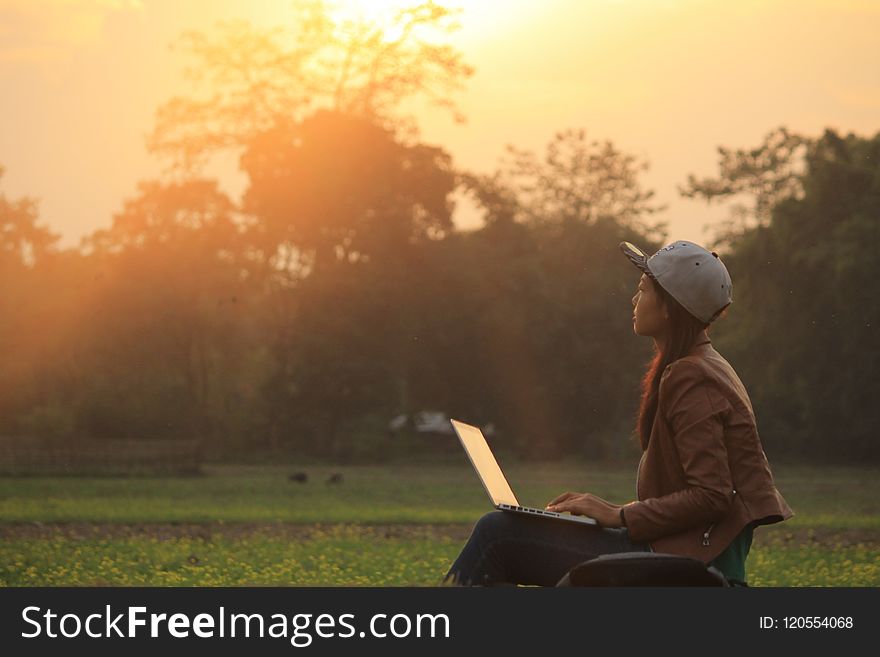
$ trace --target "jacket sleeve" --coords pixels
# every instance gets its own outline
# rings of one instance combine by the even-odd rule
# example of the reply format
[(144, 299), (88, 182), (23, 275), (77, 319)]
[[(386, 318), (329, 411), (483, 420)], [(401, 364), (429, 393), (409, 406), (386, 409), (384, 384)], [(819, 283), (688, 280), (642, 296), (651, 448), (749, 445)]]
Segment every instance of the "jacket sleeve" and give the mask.
[(686, 487), (669, 494), (630, 503), (624, 507), (624, 515), (630, 537), (635, 541), (647, 541), (702, 525), (708, 525), (722, 518), (732, 505), (733, 490), (723, 432), (724, 418), (730, 408), (729, 402), (697, 365), (686, 361), (678, 361), (669, 366), (661, 379), (657, 421), (667, 420), (677, 455), (684, 473)]

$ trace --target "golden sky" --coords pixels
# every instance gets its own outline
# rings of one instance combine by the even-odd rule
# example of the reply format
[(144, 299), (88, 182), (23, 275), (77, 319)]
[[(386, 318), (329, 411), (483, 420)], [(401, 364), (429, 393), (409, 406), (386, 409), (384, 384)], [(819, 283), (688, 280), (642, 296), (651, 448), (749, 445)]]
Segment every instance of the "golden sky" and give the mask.
[[(584, 127), (590, 139), (611, 139), (618, 148), (651, 161), (644, 180), (670, 208), (659, 217), (670, 222), (670, 237), (710, 244), (702, 226), (725, 215), (725, 209), (679, 198), (675, 188), (691, 173), (706, 175), (716, 172), (716, 146), (752, 147), (779, 124), (815, 136), (827, 127), (868, 136), (880, 129), (880, 68), (877, 64), (880, 0), (721, 1), (707, 0), (473, 0), (444, 3), (463, 7), (462, 28), (448, 37), (477, 71), (455, 100), (469, 121), (456, 125), (447, 111), (426, 109), (418, 114), (424, 140), (447, 148), (461, 167), (492, 173), (506, 143), (541, 152), (556, 130)], [(83, 235), (106, 225), (139, 180), (158, 176), (162, 166), (143, 146), (157, 106), (185, 88), (181, 73), (183, 61), (167, 47), (185, 29), (207, 30), (218, 19), (244, 18), (265, 26), (285, 22), (288, 0), (0, 0), (0, 164), (6, 168), (0, 189), (9, 196), (38, 196), (43, 222), (63, 236), (63, 245), (75, 245)], [(236, 195), (243, 181), (221, 162), (214, 169), (228, 191)], [(458, 225), (473, 226), (478, 219), (473, 209), (463, 204), (455, 217)]]

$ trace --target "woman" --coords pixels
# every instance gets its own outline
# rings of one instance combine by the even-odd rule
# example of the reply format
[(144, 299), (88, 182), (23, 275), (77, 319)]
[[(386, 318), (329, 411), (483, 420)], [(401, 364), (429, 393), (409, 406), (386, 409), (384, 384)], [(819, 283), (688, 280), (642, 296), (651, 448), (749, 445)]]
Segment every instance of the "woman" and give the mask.
[(745, 582), (745, 562), (751, 543), (753, 526), (780, 522), (795, 515), (776, 487), (758, 435), (751, 403), (744, 386), (730, 364), (712, 347), (707, 328), (732, 303), (732, 282), (719, 256), (692, 242), (679, 239), (649, 257), (629, 242), (621, 242), (620, 249), (642, 273), (633, 301), (633, 332), (653, 339), (655, 353), (642, 380), (642, 393), (637, 426), (642, 453), (637, 476), (637, 500), (622, 506), (588, 493), (565, 492), (549, 502), (547, 509), (595, 518), (599, 526), (581, 525), (497, 511), (488, 513), (480, 519), (444, 581), (459, 585), (532, 584), (553, 586), (576, 564), (606, 553), (649, 551), (696, 557), (722, 571), (728, 578)]

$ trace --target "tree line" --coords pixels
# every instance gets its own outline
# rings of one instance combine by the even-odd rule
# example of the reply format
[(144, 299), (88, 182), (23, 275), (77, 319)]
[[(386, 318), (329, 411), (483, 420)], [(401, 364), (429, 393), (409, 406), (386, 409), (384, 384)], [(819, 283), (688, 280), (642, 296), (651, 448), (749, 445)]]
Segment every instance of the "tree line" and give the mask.
[[(651, 340), (633, 335), (629, 316), (638, 274), (616, 248), (625, 239), (652, 252), (674, 237), (656, 217), (664, 209), (639, 179), (647, 164), (575, 128), (556, 131), (541, 155), (511, 146), (492, 175), (461, 170), (442, 147), (421, 142), (415, 124), (398, 113), (402, 100), (434, 89), (436, 101), (457, 110), (443, 96), (473, 72), (452, 49), (415, 39), (418, 28), (439, 26), (450, 13), (430, 1), (401, 14), (398, 41), (381, 43), (367, 25), (334, 26), (316, 3), (303, 3), (295, 40), (239, 23), (184, 37), (201, 76), (214, 84), (212, 99), (177, 98), (160, 107), (150, 147), (173, 163), (172, 176), (141, 183), (105, 229), (95, 230), (77, 248), (59, 249), (58, 236), (40, 225), (35, 199), (0, 197), (0, 433), (20, 440), (33, 435), (69, 443), (89, 439), (199, 439), (211, 456), (373, 461), (434, 449), (428, 442), (388, 434), (390, 418), (431, 408), (479, 424), (494, 423), (498, 448), (525, 458), (628, 458), (638, 453), (634, 431), (639, 378), (651, 355)], [(728, 315), (709, 329), (714, 345), (737, 369), (751, 396), (765, 449), (775, 457), (826, 462), (878, 459), (878, 312), (874, 259), (880, 245), (880, 138), (826, 131), (818, 136), (797, 135), (780, 126), (754, 148), (720, 148), (717, 176), (687, 179), (679, 193), (710, 202), (733, 200), (731, 217), (711, 239), (732, 275), (734, 301)], [(240, 198), (232, 199), (204, 174), (204, 163), (223, 148), (236, 152), (248, 185)], [(482, 212), (480, 229), (459, 231), (452, 222), (456, 194), (468, 194)]]

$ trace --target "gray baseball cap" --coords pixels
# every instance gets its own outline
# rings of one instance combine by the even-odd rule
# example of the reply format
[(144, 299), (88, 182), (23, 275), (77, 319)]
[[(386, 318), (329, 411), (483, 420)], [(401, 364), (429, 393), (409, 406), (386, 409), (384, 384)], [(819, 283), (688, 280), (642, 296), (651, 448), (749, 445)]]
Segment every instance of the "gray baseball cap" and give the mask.
[(693, 316), (707, 324), (711, 323), (723, 309), (732, 302), (732, 282), (727, 269), (716, 252), (707, 250), (698, 244), (684, 240), (678, 240), (663, 247), (649, 257), (639, 248), (627, 241), (621, 242), (619, 248), (635, 266), (653, 278)]

